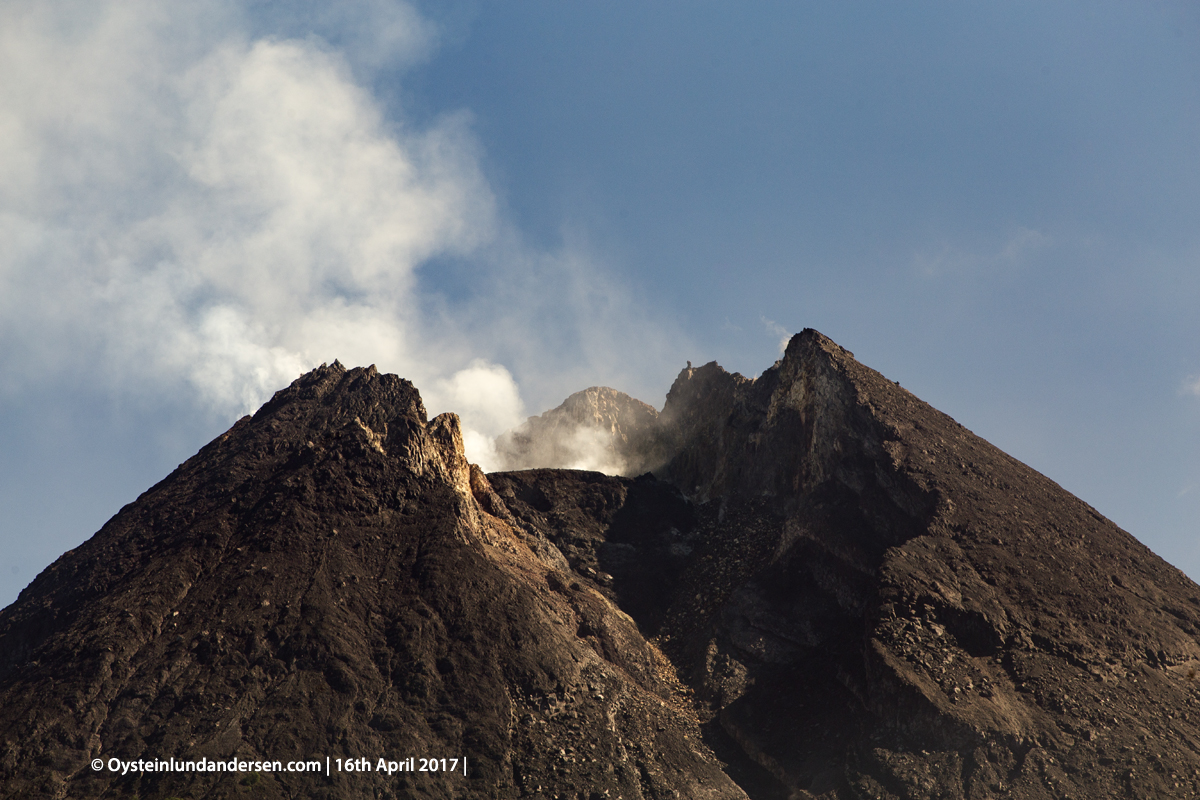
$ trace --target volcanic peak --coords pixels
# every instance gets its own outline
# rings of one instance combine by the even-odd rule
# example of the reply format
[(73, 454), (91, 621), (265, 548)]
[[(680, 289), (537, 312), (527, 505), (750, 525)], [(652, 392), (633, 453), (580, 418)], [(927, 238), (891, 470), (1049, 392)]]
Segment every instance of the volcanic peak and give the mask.
[(468, 778), (267, 775), (253, 790), (262, 797), (525, 797), (925, 799), (1186, 797), (1200, 791), (1200, 588), (1084, 503), (900, 388), (813, 330), (794, 336), (781, 360), (753, 381), (710, 364), (680, 372), (660, 413), (610, 389), (588, 389), (511, 437), (529, 454), (581, 421), (627, 463), (655, 471), (632, 479), (564, 468), (485, 474), (466, 463), (456, 416), (428, 420), (415, 387), (398, 377), (334, 364), (308, 373), (205, 448), (44, 572), (0, 618), (0, 792), (7, 796), (237, 797), (244, 787), (216, 776), (111, 775), (88, 768), (92, 758), (160, 755), (256, 758), (419, 751), (470, 756)]

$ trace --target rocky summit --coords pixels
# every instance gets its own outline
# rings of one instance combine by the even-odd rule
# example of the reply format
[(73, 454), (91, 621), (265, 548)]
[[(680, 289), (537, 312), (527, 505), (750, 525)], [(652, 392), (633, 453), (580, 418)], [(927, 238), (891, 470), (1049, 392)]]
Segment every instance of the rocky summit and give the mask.
[(298, 379), (116, 515), (95, 536), (44, 571), (0, 617), (0, 796), (7, 798), (735, 798), (1080, 798), (1185, 798), (1200, 792), (1200, 588), (1083, 502), (870, 369), (814, 330), (793, 337), (781, 361), (753, 381), (712, 364), (680, 372), (660, 412), (610, 389), (592, 388), (502, 439), (515, 467), (578, 463), (585, 438), (635, 477), (556, 467), (486, 474), (467, 462), (454, 414), (428, 419), (416, 388), (396, 376), (326, 365)]

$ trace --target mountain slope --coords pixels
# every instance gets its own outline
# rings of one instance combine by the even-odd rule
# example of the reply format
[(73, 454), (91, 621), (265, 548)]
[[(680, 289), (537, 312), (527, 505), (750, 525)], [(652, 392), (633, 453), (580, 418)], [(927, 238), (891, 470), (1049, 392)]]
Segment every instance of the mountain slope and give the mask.
[[(866, 797), (1184, 797), (1200, 788), (1196, 671), (1200, 664), (1200, 587), (1078, 499), (858, 362), (850, 354), (813, 330), (793, 338), (782, 361), (752, 382), (711, 365), (679, 375), (661, 417), (675, 428), (677, 454), (661, 474), (698, 500), (720, 504), (728, 531), (718, 549), (739, 529), (738, 516), (760, 527), (740, 550), (753, 564), (726, 580), (728, 558), (700, 559), (684, 573), (685, 589), (666, 614), (676, 628), (667, 647), (737, 747), (768, 769), (789, 790)], [(702, 612), (686, 593), (704, 586)]]
[[(237, 797), (838, 798), (1184, 798), (1200, 793), (1200, 588), (1081, 501), (867, 367), (814, 330), (794, 336), (780, 362), (753, 381), (712, 364), (681, 371), (661, 413), (640, 413), (638, 402), (603, 388), (580, 393), (575, 404), (618, 441), (599, 443), (617, 453), (651, 453), (656, 472), (631, 479), (566, 468), (483, 474), (465, 461), (454, 415), (427, 420), (415, 388), (397, 377), (333, 365), (304, 376), (113, 518), (94, 538), (51, 565), (0, 618), (0, 794), (6, 797)], [(128, 773), (91, 770), (91, 758), (247, 759), (467, 757), (468, 773)], [(546, 452), (537, 436), (560, 425), (526, 426), (522, 453)], [(637, 412), (638, 424), (615, 424), (623, 408)]]
[[(51, 566), (0, 617), (0, 795), (7, 797), (491, 797), (540, 796), (552, 786), (586, 786), (614, 797), (743, 797), (700, 742), (694, 721), (665, 660), (607, 598), (574, 580), (549, 544), (525, 539), (500, 516), (485, 477), (464, 460), (456, 416), (445, 414), (427, 423), (417, 390), (400, 378), (334, 364), (299, 379), (117, 515), (95, 537)], [(400, 760), (409, 758), (467, 759), (467, 774), (343, 772), (308, 774), (256, 771), (229, 774), (93, 771), (90, 759), (267, 760), (335, 759)]]
[[(657, 420), (674, 456), (656, 474), (691, 501), (682, 512), (666, 499), (647, 505), (648, 487), (628, 484), (623, 502), (598, 503), (593, 488), (566, 491), (551, 471), (491, 477), (516, 515), (558, 543), (580, 569), (604, 576), (620, 603), (663, 648), (695, 693), (707, 740), (751, 797), (934, 798), (1188, 797), (1200, 791), (1200, 644), (1200, 588), (1086, 504), (867, 367), (816, 331), (794, 336), (782, 360), (754, 381), (712, 365), (681, 371)], [(603, 524), (590, 530), (576, 518), (601, 507)]]

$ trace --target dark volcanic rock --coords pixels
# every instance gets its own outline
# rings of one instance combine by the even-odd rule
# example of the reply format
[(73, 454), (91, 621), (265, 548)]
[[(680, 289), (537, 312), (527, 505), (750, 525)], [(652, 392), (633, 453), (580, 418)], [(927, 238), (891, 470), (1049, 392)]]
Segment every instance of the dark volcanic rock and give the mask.
[[(307, 798), (744, 797), (700, 741), (694, 715), (665, 658), (604, 595), (572, 574), (550, 543), (517, 529), (483, 475), (464, 460), (457, 418), (449, 413), (428, 422), (416, 389), (397, 377), (335, 364), (302, 377), (115, 516), (96, 536), (49, 567), (0, 618), (0, 796), (15, 797), (302, 797)], [(317, 759), (320, 773), (269, 772), (209, 773), (93, 771), (90, 760), (126, 759), (288, 761)], [(467, 774), (347, 772), (324, 776), (325, 758), (399, 761), (408, 758), (468, 758)]]
[[(327, 366), (306, 376), (210, 445), (41, 575), (0, 618), (0, 796), (279, 797), (850, 798), (1183, 798), (1200, 791), (1200, 588), (1081, 501), (879, 375), (813, 330), (792, 339), (783, 359), (754, 381), (710, 365), (682, 371), (657, 416), (604, 389), (573, 396), (627, 463), (657, 467), (654, 474), (630, 479), (564, 468), (485, 474), (465, 462), (454, 415), (427, 421), (415, 389), (397, 377)], [(90, 758), (324, 759), (467, 756), (469, 775), (380, 773), (223, 775), (92, 772)], [(541, 447), (531, 422), (522, 453)]]
[(570, 554), (573, 565), (607, 572), (609, 592), (663, 648), (693, 691), (707, 740), (752, 798), (1043, 798), (1190, 797), (1200, 790), (1200, 588), (1087, 505), (870, 369), (814, 330), (794, 337), (782, 361), (753, 381), (712, 364), (681, 372), (657, 421), (674, 457), (656, 473), (693, 501), (693, 509), (631, 534), (623, 521), (648, 515), (626, 511), (648, 494), (627, 480), (578, 475), (572, 491), (564, 474), (547, 471), (491, 477), (516, 514)]
[[(809, 330), (792, 339), (783, 360), (753, 382), (711, 365), (683, 372), (672, 388), (662, 416), (677, 429), (678, 453), (661, 474), (697, 499), (722, 506), (730, 537), (746, 530), (748, 567), (727, 578), (728, 557), (696, 562), (685, 568), (680, 595), (668, 609), (665, 646), (709, 710), (713, 743), (724, 736), (776, 777), (780, 796), (830, 793), (839, 797), (1186, 797), (1200, 789), (1200, 695), (1195, 678), (1200, 661), (1200, 588), (1089, 506), (868, 368), (822, 335)], [(698, 614), (691, 587), (707, 598)]]

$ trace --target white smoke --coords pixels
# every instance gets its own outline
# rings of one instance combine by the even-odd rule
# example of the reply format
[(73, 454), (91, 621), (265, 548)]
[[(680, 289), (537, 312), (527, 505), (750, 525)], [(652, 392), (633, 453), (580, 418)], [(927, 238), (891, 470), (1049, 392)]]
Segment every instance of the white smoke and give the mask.
[(777, 337), (777, 344), (778, 350), (781, 355), (785, 352), (788, 344), (792, 337), (793, 333), (778, 323), (764, 316), (759, 317), (769, 335)]
[[(464, 114), (451, 114), (420, 130), (383, 112), (354, 74), (386, 58), (395, 63), (416, 61), (431, 49), (432, 28), (403, 3), (356, 2), (340, 35), (371, 35), (351, 64), (327, 40), (302, 35), (305, 19), (289, 18), (296, 38), (252, 37), (238, 3), (101, 2), (47, 3), (14, 0), (0, 8), (0, 288), (1, 390), (11, 394), (41, 378), (75, 371), (120, 393), (186, 392), (204, 407), (241, 413), (253, 409), (275, 390), (322, 361), (368, 364), (409, 377), (422, 391), (430, 411), (455, 410), (463, 419), (470, 457), (488, 467), (494, 454), (490, 438), (524, 419), (520, 392), (509, 368), (480, 358), (469, 342), (487, 341), (518, 364), (535, 363), (537, 343), (574, 338), (579, 370), (626, 352), (621, 336), (661, 342), (662, 336), (631, 320), (623, 293), (574, 255), (530, 254), (498, 220), (492, 194), (481, 173), (478, 147)], [(422, 311), (438, 304), (423, 296), (418, 267), (435, 257), (479, 258), (492, 273), (464, 320)]]
[(530, 455), (538, 466), (597, 471), (611, 475), (627, 475), (627, 464), (614, 447), (611, 433), (603, 428), (580, 424), (573, 427), (568, 427), (555, 431), (557, 435), (554, 441), (546, 443), (540, 453), (535, 449)]
[(433, 395), (444, 406), (455, 410), (462, 419), (471, 422), (464, 430), (464, 445), (471, 459), (486, 471), (499, 466), (494, 440), (496, 436), (523, 421), (523, 406), (516, 383), (505, 368), (478, 359), (466, 368), (458, 371), (448, 378), (439, 379), (433, 383)]

